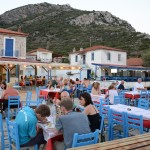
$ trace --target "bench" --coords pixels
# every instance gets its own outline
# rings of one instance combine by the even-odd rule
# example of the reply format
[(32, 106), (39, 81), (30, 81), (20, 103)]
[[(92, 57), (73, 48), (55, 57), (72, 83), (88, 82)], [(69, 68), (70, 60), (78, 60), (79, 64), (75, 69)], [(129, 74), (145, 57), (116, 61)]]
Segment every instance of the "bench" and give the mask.
[(150, 149), (150, 133), (146, 133), (148, 134), (145, 134), (134, 136), (127, 138), (120, 139), (106, 142), (95, 144), (81, 147), (71, 148), (67, 150), (129, 150), (133, 149), (140, 150), (146, 150)]

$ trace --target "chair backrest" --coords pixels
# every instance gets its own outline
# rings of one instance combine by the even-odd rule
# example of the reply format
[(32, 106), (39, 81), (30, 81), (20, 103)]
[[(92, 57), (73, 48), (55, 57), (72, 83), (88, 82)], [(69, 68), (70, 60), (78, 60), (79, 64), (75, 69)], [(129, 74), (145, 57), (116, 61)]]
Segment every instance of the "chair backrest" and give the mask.
[(126, 113), (125, 117), (126, 127), (126, 137), (130, 136), (129, 135), (129, 129), (138, 129), (140, 134), (143, 134), (143, 118), (141, 114), (140, 116), (129, 114), (130, 113)]
[(10, 145), (9, 149), (13, 149), (11, 147), (12, 142), (15, 143), (16, 147), (16, 150), (20, 150), (19, 136), (18, 133), (18, 124), (17, 126), (16, 122), (9, 121), (6, 117), (6, 122), (8, 134), (9, 143), (9, 147)]
[(77, 133), (74, 134), (73, 139), (72, 147), (87, 146), (85, 145), (96, 144), (98, 142), (99, 130), (95, 130), (97, 131), (85, 134), (82, 134), (80, 135)]
[(125, 104), (125, 101), (123, 95), (119, 95), (121, 96), (114, 96), (114, 105), (119, 104)]
[(148, 98), (148, 94), (147, 90), (141, 90), (140, 93), (140, 98)]
[(2, 118), (2, 114), (0, 112), (0, 131), (1, 145), (1, 149), (4, 150), (5, 148), (4, 135), (3, 122)]
[(11, 115), (16, 116), (20, 109), (20, 96), (9, 96), (8, 99), (8, 119), (10, 119), (10, 109), (12, 106), (15, 106), (16, 111), (13, 115), (12, 113)]
[(125, 112), (121, 112), (115, 111), (111, 109), (110, 108), (109, 119), (110, 133), (111, 140), (113, 140), (114, 139), (113, 130), (114, 125), (121, 125), (121, 126), (123, 130), (123, 135), (122, 136), (120, 135), (122, 137), (126, 137), (126, 131), (125, 116)]
[(106, 120), (109, 116), (110, 111), (110, 107), (102, 104), (100, 104), (100, 116), (106, 118)]
[(149, 100), (147, 99), (139, 98), (138, 101), (138, 108), (140, 108), (148, 110), (149, 106)]
[(109, 99), (108, 98), (102, 99), (100, 97), (100, 104), (105, 105), (109, 105)]
[(31, 91), (27, 91), (26, 96), (26, 106), (30, 106), (32, 97), (32, 92)]

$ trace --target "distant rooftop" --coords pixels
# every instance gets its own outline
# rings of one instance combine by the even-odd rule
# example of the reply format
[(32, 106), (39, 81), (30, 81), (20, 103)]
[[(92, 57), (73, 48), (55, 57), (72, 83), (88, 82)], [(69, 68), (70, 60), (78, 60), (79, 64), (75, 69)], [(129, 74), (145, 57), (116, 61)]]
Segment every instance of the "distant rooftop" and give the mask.
[(42, 48), (37, 48), (39, 49), (32, 50), (28, 52), (27, 51), (27, 55), (38, 51), (39, 52), (43, 52), (54, 53), (52, 51)]
[(6, 29), (0, 28), (0, 34), (6, 34), (13, 35), (24, 36), (28, 36), (28, 34), (21, 32), (14, 31)]
[(127, 65), (130, 66), (143, 66), (143, 60), (140, 58), (129, 58), (127, 61)]

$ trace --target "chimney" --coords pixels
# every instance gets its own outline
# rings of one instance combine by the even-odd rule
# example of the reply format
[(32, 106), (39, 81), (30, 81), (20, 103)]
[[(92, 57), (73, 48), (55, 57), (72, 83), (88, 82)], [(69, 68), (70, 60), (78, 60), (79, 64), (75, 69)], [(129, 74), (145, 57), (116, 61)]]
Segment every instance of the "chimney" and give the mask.
[(73, 52), (76, 52), (76, 50), (77, 49), (73, 48)]
[(21, 32), (21, 25), (19, 25), (18, 28), (18, 32)]
[(83, 48), (80, 48), (80, 51), (83, 51)]

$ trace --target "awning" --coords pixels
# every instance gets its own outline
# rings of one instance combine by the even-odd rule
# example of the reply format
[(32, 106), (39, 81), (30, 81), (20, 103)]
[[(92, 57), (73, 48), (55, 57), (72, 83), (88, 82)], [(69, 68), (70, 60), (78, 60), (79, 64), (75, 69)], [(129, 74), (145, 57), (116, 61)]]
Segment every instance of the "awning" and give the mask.
[(120, 65), (106, 64), (104, 64), (92, 63), (92, 65), (105, 67), (108, 68), (120, 69), (127, 70), (143, 70), (147, 71), (150, 70), (150, 68), (148, 67), (136, 66), (132, 66)]

